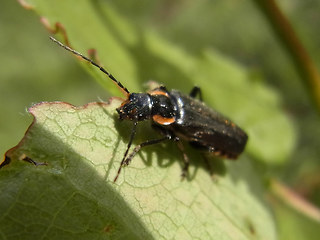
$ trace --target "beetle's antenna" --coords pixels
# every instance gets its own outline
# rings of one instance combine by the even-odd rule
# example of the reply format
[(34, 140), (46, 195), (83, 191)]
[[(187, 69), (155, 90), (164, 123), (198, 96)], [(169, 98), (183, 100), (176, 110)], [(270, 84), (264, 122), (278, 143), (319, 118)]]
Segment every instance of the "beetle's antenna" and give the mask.
[(50, 35), (50, 39), (54, 42), (68, 51), (78, 56), (92, 64), (94, 66), (98, 68), (104, 73), (113, 81), (124, 91), (127, 96), (130, 94), (129, 90), (125, 87), (110, 73), (101, 66), (96, 63), (92, 60), (78, 52), (71, 48), (65, 45), (51, 36)]

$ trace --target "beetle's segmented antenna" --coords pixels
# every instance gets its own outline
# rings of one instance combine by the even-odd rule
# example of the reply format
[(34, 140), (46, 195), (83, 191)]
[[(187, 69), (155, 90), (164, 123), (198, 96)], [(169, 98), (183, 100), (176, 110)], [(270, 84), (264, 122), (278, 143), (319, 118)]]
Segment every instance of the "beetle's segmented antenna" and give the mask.
[(127, 94), (125, 95), (129, 95), (130, 93), (127, 88), (122, 85), (114, 76), (102, 67), (96, 63), (92, 60), (78, 52), (71, 48), (65, 45), (51, 36), (50, 35), (50, 39), (54, 42), (68, 51), (76, 55), (81, 57), (83, 59), (89, 62), (94, 66), (98, 68), (104, 73), (113, 81)]

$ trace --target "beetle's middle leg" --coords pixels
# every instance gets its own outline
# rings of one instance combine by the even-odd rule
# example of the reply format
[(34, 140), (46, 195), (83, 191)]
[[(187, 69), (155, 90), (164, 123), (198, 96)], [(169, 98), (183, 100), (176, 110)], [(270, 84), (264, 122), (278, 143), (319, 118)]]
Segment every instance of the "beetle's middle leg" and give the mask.
[(200, 101), (203, 101), (202, 96), (202, 92), (200, 88), (196, 86), (194, 87), (193, 87), (189, 95), (190, 97), (195, 98), (196, 98), (197, 94), (199, 97)]
[(121, 163), (116, 176), (114, 179), (114, 182), (116, 182), (119, 175), (120, 175), (121, 169), (125, 166), (129, 165), (131, 161), (134, 157), (141, 149), (143, 147), (160, 143), (166, 140), (170, 140), (171, 138), (171, 136), (170, 135), (166, 135), (165, 137), (159, 139), (155, 139), (144, 142), (136, 146), (127, 158), (127, 153), (131, 145), (132, 140), (130, 140), (127, 150)]
[(171, 136), (170, 135), (166, 135), (165, 137), (158, 139), (149, 140), (140, 144), (135, 147), (131, 153), (126, 159), (124, 162), (124, 165), (129, 165), (131, 161), (134, 157), (141, 149), (143, 147), (160, 143), (166, 140), (170, 140), (171, 138)]
[(183, 145), (179, 138), (180, 137), (175, 136), (175, 134), (174, 133), (155, 124), (153, 124), (152, 127), (159, 132), (167, 137), (166, 139), (175, 141), (176, 142), (179, 149), (183, 155), (183, 162), (184, 166), (182, 168), (182, 174), (181, 172), (182, 181), (188, 174), (188, 170), (190, 161), (188, 156), (185, 152), (184, 146)]
[(187, 178), (189, 166), (190, 162), (189, 158), (185, 151), (184, 147), (181, 141), (179, 140), (177, 140), (177, 145), (181, 152), (182, 152), (183, 156), (184, 165), (182, 169), (182, 175), (181, 173), (182, 181), (186, 176)]

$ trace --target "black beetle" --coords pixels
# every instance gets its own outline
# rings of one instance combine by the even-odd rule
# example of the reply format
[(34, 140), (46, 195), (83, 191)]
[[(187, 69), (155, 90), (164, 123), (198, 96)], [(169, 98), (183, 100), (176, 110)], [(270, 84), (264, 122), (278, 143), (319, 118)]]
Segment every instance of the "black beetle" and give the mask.
[[(50, 39), (65, 49), (82, 58), (98, 68), (119, 86), (126, 96), (126, 100), (116, 109), (119, 115), (120, 120), (129, 120), (133, 122), (133, 127), (128, 145), (115, 178), (114, 179), (115, 183), (123, 167), (128, 165), (135, 155), (139, 152), (142, 147), (159, 143), (168, 140), (173, 140), (177, 142), (180, 149), (183, 152), (184, 166), (182, 174), (183, 178), (187, 173), (189, 164), (189, 160), (183, 149), (183, 146), (179, 140), (184, 140), (190, 143), (194, 147), (221, 157), (232, 159), (236, 159), (240, 153), (244, 150), (248, 137), (244, 131), (227, 118), (207, 106), (203, 103), (200, 88), (194, 87), (189, 95), (185, 95), (175, 90), (169, 91), (163, 86), (157, 88), (147, 93), (131, 93), (105, 69), (90, 59), (60, 42), (52, 37)], [(153, 126), (163, 134), (162, 138), (147, 141), (137, 145), (129, 155), (128, 154), (130, 148), (136, 132), (137, 122), (151, 119)], [(196, 99), (197, 94), (200, 100)]]

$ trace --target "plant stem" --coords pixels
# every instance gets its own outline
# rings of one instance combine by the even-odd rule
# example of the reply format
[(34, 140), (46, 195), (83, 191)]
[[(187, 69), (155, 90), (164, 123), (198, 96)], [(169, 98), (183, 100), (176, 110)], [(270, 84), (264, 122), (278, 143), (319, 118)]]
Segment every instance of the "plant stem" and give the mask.
[(290, 23), (278, 6), (274, 0), (253, 0), (254, 3), (256, 3), (265, 15), (269, 22), (273, 30), (282, 43), (293, 60), (297, 70), (300, 75), (301, 79), (309, 92), (309, 95), (316, 106), (318, 111), (320, 112), (320, 75), (317, 69), (315, 64), (308, 54), (306, 50), (296, 34)]
[(296, 193), (280, 182), (278, 180), (272, 179), (270, 182), (270, 188), (271, 192), (289, 206), (290, 206), (297, 211), (310, 218), (316, 220), (314, 221), (320, 222), (320, 210), (315, 206), (311, 204), (311, 203), (304, 199)]

